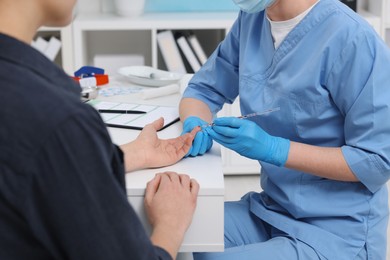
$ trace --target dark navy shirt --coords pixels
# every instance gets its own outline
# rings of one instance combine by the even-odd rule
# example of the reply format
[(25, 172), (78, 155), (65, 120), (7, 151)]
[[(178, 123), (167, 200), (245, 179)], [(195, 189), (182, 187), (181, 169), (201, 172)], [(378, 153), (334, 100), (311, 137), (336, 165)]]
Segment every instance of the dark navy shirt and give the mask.
[(80, 102), (80, 87), (59, 68), (31, 47), (13, 38), (0, 33), (0, 259), (38, 259), (42, 260), (47, 259), (171, 259), (168, 253), (162, 249), (152, 245), (134, 211), (128, 203), (125, 189), (123, 157), (120, 149), (113, 144), (99, 115), (93, 108)]

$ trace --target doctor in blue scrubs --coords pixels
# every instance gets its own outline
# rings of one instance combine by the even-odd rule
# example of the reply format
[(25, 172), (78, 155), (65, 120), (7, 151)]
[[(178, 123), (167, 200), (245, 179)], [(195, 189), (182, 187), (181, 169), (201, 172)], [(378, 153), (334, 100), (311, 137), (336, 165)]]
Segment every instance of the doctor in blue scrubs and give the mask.
[[(202, 155), (211, 147), (213, 140), (243, 156), (259, 161), (261, 168), (261, 193), (249, 192), (238, 201), (225, 203), (225, 252), (194, 254), (195, 259), (268, 259), (311, 259), (367, 259), (380, 260), (386, 257), (386, 234), (388, 219), (388, 195), (386, 184), (390, 176), (390, 50), (369, 24), (357, 14), (337, 0), (234, 0), (241, 10), (227, 37), (217, 48), (199, 72), (195, 74), (184, 93), (180, 106), (183, 132), (188, 132), (196, 126), (203, 126), (203, 131), (198, 132), (188, 156)], [(276, 107), (279, 111), (245, 119), (230, 117), (216, 118), (216, 114), (226, 102), (230, 104), (239, 97), (242, 116)]]

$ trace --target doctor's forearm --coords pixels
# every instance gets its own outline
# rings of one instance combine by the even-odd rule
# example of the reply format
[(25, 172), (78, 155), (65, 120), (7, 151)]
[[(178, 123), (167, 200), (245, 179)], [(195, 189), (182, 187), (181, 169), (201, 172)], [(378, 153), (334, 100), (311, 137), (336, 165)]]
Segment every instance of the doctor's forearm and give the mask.
[(346, 161), (345, 160), (340, 147), (320, 147), (294, 142), (290, 142), (290, 149), (287, 162), (286, 161), (285, 167), (309, 173), (321, 177), (334, 180), (355, 182), (359, 181), (350, 169)]
[(192, 116), (196, 116), (207, 122), (211, 123), (212, 119), (212, 115), (208, 106), (203, 102), (199, 100), (192, 98), (183, 98), (181, 101), (179, 106), (180, 116), (181, 121), (183, 121), (188, 117)]

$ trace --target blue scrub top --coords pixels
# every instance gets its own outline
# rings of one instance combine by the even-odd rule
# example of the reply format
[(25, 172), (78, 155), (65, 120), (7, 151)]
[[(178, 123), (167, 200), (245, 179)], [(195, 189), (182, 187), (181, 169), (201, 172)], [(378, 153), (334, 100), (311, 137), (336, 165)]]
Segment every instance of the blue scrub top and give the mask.
[(261, 219), (308, 244), (330, 259), (352, 259), (365, 246), (371, 259), (385, 259), (388, 208), (386, 183), (390, 175), (390, 50), (365, 20), (337, 0), (321, 0), (287, 36), (275, 51), (269, 23), (264, 12), (254, 14), (240, 13), (230, 32), (202, 68), (192, 79), (183, 96), (199, 99), (206, 103), (214, 114), (226, 103), (231, 103), (239, 96), (242, 115), (280, 106), (280, 111), (252, 119), (271, 135), (287, 138), (293, 141), (325, 147), (340, 147), (349, 166), (360, 182), (344, 182), (331, 180), (261, 162), (261, 186), (264, 192), (252, 195), (250, 210)]

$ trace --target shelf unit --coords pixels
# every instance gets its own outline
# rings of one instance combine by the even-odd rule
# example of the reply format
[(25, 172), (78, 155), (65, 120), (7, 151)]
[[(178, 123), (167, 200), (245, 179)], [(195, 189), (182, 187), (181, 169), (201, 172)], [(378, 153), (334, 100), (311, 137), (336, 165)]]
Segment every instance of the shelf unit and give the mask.
[(165, 65), (163, 61), (157, 45), (157, 33), (162, 30), (191, 30), (196, 34), (202, 46), (204, 47), (206, 54), (210, 55), (213, 50), (226, 35), (238, 14), (236, 13), (150, 13), (134, 18), (119, 17), (113, 14), (91, 14), (79, 15), (75, 20), (73, 24), (74, 64), (76, 68), (86, 64), (92, 64), (93, 57), (98, 54), (135, 54), (144, 56), (146, 65), (152, 66), (156, 68), (165, 69)]
[(382, 16), (383, 18), (384, 32), (384, 36), (387, 43), (390, 47), (390, 0), (385, 0), (383, 7), (384, 7)]
[(73, 50), (73, 40), (72, 25), (62, 28), (52, 27), (41, 27), (38, 32), (36, 37), (40, 36), (45, 38), (49, 38), (50, 36), (54, 36), (58, 38), (62, 43), (61, 48), (60, 55), (57, 56), (54, 62), (60, 66), (69, 74), (73, 74), (74, 69), (73, 58), (74, 53)]
[[(385, 40), (385, 32), (386, 28), (385, 24), (386, 8), (386, 2), (390, 0), (361, 0), (359, 1), (358, 2), (358, 12), (362, 14), (362, 16), (366, 18), (366, 19), (375, 29), (381, 37)], [(387, 44), (390, 45), (390, 43)]]
[[(114, 4), (110, 1), (100, 0), (91, 9), (91, 3), (95, 0), (80, 0), (75, 15), (74, 23), (70, 26), (63, 28), (50, 28), (44, 27), (39, 30), (38, 35), (47, 36), (51, 34), (61, 39), (62, 43), (61, 55), (56, 59), (56, 63), (62, 66), (69, 74), (81, 66), (87, 64), (92, 65), (93, 56), (97, 54), (108, 54), (137, 53), (145, 56), (145, 64), (158, 68), (165, 69), (156, 41), (156, 34), (161, 30), (167, 29), (172, 30), (192, 30), (197, 35), (209, 55), (219, 42), (226, 34), (237, 15), (236, 12), (228, 13), (223, 12), (213, 13), (147, 13), (137, 18), (123, 18), (112, 13)], [(358, 0), (358, 11), (375, 29), (390, 47), (390, 0)]]

